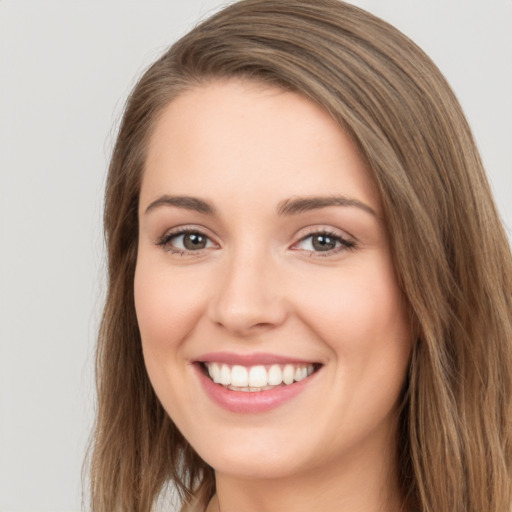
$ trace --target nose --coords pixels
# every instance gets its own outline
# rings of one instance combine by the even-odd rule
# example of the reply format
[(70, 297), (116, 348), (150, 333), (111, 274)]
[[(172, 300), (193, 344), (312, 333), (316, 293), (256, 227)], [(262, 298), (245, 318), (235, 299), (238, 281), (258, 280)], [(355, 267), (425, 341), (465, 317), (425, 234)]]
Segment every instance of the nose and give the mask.
[(284, 323), (288, 313), (284, 295), (278, 291), (281, 287), (277, 270), (270, 257), (258, 256), (254, 253), (243, 255), (239, 254), (226, 261), (216, 280), (216, 289), (208, 309), (210, 320), (233, 335), (239, 337), (248, 337), (279, 326)]

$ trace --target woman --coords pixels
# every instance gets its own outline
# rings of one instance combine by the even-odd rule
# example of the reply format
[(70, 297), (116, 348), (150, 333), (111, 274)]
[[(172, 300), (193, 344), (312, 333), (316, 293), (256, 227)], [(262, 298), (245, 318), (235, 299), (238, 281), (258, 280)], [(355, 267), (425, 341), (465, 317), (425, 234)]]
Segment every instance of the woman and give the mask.
[(106, 190), (105, 224), (109, 262), (109, 288), (99, 340), (97, 364), (99, 403), (92, 468), (93, 511), (150, 510), (169, 484), (177, 486), (185, 511), (307, 510), (503, 512), (510, 509), (511, 433), (512, 258), (472, 137), (457, 100), (436, 67), (412, 42), (389, 25), (357, 8), (335, 0), (248, 0), (233, 4), (192, 30), (149, 68), (130, 95), (113, 155)]

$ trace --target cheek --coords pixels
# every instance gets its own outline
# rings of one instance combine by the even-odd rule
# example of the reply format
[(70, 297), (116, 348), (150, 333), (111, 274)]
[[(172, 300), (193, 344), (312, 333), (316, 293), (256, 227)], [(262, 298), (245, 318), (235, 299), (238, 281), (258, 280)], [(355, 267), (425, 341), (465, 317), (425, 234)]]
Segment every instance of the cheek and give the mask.
[(188, 379), (187, 366), (183, 364), (183, 348), (188, 335), (196, 326), (202, 310), (200, 302), (201, 290), (186, 280), (180, 278), (180, 273), (171, 271), (157, 262), (141, 258), (136, 267), (134, 282), (135, 309), (141, 337), (144, 361), (149, 378), (156, 393), (170, 417), (179, 424), (186, 417), (180, 404), (190, 404), (193, 399), (192, 389), (184, 384)]
[[(377, 260), (373, 265), (366, 265), (341, 272), (328, 286), (309, 285), (309, 294), (302, 293), (300, 309), (303, 322), (329, 347), (335, 364), (328, 367), (331, 388), (340, 391), (327, 396), (330, 403), (322, 404), (329, 421), (325, 424), (336, 425), (350, 417), (352, 425), (358, 425), (355, 430), (340, 429), (340, 433), (329, 432), (334, 442), (344, 442), (345, 437), (355, 439), (372, 430), (395, 411), (405, 381), (412, 343), (406, 305), (390, 266), (381, 266)], [(339, 411), (343, 411), (343, 418), (339, 419)]]
[(201, 298), (205, 296), (196, 280), (190, 281), (187, 276), (161, 268), (150, 261), (144, 261), (142, 257), (136, 268), (134, 283), (135, 307), (140, 331), (145, 353), (158, 352), (175, 349), (179, 344), (196, 325), (203, 309)]
[(344, 268), (338, 273), (330, 273), (329, 280), (318, 279), (298, 286), (295, 292), (300, 299), (300, 308), (304, 322), (328, 344), (336, 357), (343, 363), (350, 363), (351, 370), (358, 371), (367, 362), (377, 365), (379, 360), (388, 362), (394, 367), (403, 365), (404, 360), (408, 359), (410, 340), (409, 322), (404, 297), (399, 289), (391, 264), (378, 258)]

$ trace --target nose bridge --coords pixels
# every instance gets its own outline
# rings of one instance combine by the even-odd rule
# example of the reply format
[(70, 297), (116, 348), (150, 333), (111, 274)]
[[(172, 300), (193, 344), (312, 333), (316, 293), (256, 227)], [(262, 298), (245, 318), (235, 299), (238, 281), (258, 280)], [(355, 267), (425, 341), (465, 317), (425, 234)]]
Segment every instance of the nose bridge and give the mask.
[(210, 305), (211, 320), (238, 335), (245, 336), (262, 329), (274, 327), (282, 323), (286, 315), (284, 297), (279, 292), (276, 263), (270, 252), (269, 248), (253, 242), (236, 247), (226, 258), (223, 269), (219, 274), (217, 282), (218, 286)]

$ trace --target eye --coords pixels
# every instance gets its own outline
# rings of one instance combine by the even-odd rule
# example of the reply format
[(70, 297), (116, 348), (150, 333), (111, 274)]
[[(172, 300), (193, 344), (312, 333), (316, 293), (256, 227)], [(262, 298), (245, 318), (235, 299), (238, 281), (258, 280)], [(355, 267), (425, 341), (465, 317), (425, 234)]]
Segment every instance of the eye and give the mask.
[(158, 240), (157, 245), (161, 246), (166, 250), (173, 253), (178, 253), (182, 255), (216, 247), (216, 244), (205, 234), (197, 230), (179, 230), (181, 231), (168, 233)]
[(355, 243), (342, 237), (338, 234), (323, 231), (312, 233), (304, 237), (292, 247), (296, 250), (307, 251), (313, 253), (325, 253), (329, 254), (336, 253), (340, 251), (355, 248)]

